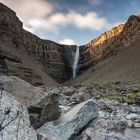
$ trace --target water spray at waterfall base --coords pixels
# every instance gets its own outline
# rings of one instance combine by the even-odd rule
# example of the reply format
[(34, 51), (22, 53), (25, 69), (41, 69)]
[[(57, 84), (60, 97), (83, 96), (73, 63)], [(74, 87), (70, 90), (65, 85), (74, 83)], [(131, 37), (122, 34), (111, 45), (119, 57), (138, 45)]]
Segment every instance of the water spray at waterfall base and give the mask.
[(77, 75), (77, 71), (79, 58), (79, 46), (76, 47), (76, 52), (74, 57), (73, 70), (73, 77), (74, 79)]

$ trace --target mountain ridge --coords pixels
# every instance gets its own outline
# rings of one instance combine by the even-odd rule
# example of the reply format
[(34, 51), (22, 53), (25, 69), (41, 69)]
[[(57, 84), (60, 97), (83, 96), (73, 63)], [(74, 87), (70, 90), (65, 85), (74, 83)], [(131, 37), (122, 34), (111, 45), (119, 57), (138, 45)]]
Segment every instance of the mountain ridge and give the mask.
[[(33, 59), (37, 62), (33, 65), (40, 65), (40, 72), (38, 73), (42, 73), (41, 75), (35, 72), (40, 78), (38, 78), (42, 80), (39, 82), (46, 80), (48, 76), (52, 78), (50, 78), (44, 83), (48, 83), (51, 81), (57, 81), (53, 83), (61, 83), (65, 81), (70, 79), (72, 76), (72, 72), (71, 67), (72, 63), (69, 59), (73, 53), (74, 49), (75, 51), (75, 46), (73, 45), (62, 45), (49, 40), (40, 39), (40, 38), (27, 31), (26, 32), (23, 28), (23, 24), (22, 23), (16, 15), (16, 13), (1, 3), (0, 4), (0, 38), (1, 44), (9, 45), (9, 46), (8, 50), (13, 49), (15, 49), (22, 54), (26, 55), (29, 59)], [(32, 79), (26, 76), (24, 78), (24, 74), (30, 76), (24, 70), (22, 77), (25, 80), (29, 79), (28, 82), (31, 82), (32, 84), (36, 84), (34, 82), (32, 83)], [(9, 75), (14, 74), (15, 76), (15, 73), (12, 73)], [(32, 69), (32, 67), (29, 68)], [(5, 47), (0, 47), (3, 48)], [(20, 74), (19, 75), (21, 78)], [(45, 76), (46, 78), (43, 77)]]
[[(81, 83), (89, 84), (95, 82), (106, 82), (117, 81), (132, 82), (130, 81), (135, 82), (140, 79), (139, 70), (140, 69), (138, 66), (140, 58), (140, 52), (139, 48), (140, 40), (140, 18), (134, 15), (132, 15), (125, 24), (122, 31), (117, 36), (106, 42), (100, 45), (101, 48), (102, 46), (101, 53), (102, 53), (101, 57), (93, 57), (93, 55), (91, 55), (90, 61), (92, 61), (90, 65), (84, 64), (86, 65), (82, 64), (84, 68), (85, 67), (84, 71), (80, 72), (83, 73), (78, 77), (66, 83), (71, 84), (78, 84), (80, 80), (81, 81), (83, 81)], [(88, 47), (88, 51), (86, 53), (90, 51), (93, 47), (95, 51), (97, 46), (96, 46), (92, 45)], [(83, 52), (80, 53), (84, 53), (84, 49), (80, 51), (83, 51)]]
[[(6, 75), (14, 75), (24, 79), (34, 85), (41, 85), (45, 84), (54, 85), (58, 85), (70, 80), (72, 77), (72, 67), (74, 59), (74, 54), (76, 50), (77, 45), (65, 45), (59, 44), (50, 40), (41, 39), (35, 35), (23, 29), (23, 24), (16, 15), (16, 13), (6, 6), (0, 3), (0, 40), (1, 48), (0, 50), (2, 55), (1, 55), (0, 59), (3, 64), (0, 73), (1, 75), (5, 74)], [(117, 54), (122, 49), (128, 46), (135, 40), (136, 40), (139, 35), (140, 29), (140, 17), (132, 15), (125, 24), (121, 24), (102, 34), (85, 45), (80, 46), (80, 56), (78, 66), (78, 72), (80, 76), (85, 72), (97, 65), (100, 62), (104, 61), (112, 56)], [(15, 56), (11, 59), (10, 55)], [(4, 52), (7, 51), (7, 53)]]

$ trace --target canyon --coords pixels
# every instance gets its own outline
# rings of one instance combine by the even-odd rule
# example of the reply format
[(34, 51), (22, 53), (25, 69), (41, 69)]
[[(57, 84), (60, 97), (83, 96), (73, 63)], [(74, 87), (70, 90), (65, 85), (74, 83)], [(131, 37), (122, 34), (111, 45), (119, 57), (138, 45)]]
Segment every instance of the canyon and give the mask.
[(125, 24), (121, 24), (102, 34), (88, 43), (81, 46), (60, 44), (50, 40), (42, 39), (23, 29), (23, 24), (19, 19), (14, 11), (1, 3), (0, 4), (0, 140), (30, 140), (112, 140), (136, 140), (140, 139), (140, 64), (140, 16), (131, 15)]
[[(76, 47), (74, 46), (61, 45), (49, 40), (44, 40), (28, 32), (23, 29), (23, 25), (16, 15), (16, 13), (7, 7), (0, 3), (0, 29), (1, 53), (5, 55), (1, 59), (7, 62), (3, 62), (3, 69), (4, 74), (7, 66), (8, 71), (8, 75), (15, 75), (26, 80), (30, 82), (34, 85), (41, 85), (44, 83), (51, 83), (50, 85), (58, 83), (62, 83), (67, 80), (69, 80), (72, 76), (72, 64), (73, 60), (71, 60), (74, 51), (75, 51)], [(20, 70), (18, 73), (16, 69)]]
[(112, 56), (117, 54), (121, 49), (125, 48), (130, 45), (133, 41), (138, 40), (140, 29), (140, 20), (139, 16), (130, 16), (128, 20), (125, 24), (121, 24), (106, 32), (101, 35), (95, 39), (91, 40), (90, 42), (85, 45), (81, 46), (71, 45), (64, 45), (53, 42), (54, 41), (40, 39), (40, 38), (23, 29), (23, 25), (16, 15), (16, 13), (1, 3), (0, 6), (1, 7), (0, 14), (0, 38), (1, 60), (2, 64), (1, 69), (1, 73), (7, 75), (14, 75), (24, 79), (34, 85), (41, 85), (46, 84), (55, 86), (66, 82), (72, 79), (77, 75), (81, 75), (85, 72), (91, 68), (94, 69), (94, 67), (98, 62), (103, 61)]

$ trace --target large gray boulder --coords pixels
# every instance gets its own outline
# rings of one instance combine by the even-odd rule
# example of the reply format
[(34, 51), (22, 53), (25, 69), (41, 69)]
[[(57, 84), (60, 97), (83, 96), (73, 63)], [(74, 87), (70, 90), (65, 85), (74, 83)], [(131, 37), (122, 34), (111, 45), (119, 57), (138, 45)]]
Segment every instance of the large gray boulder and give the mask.
[(29, 119), (28, 113), (25, 107), (20, 104), (15, 98), (15, 97), (10, 94), (7, 92), (3, 90), (1, 90), (0, 93), (0, 140), (37, 140), (37, 138), (35, 130), (31, 127)]
[(30, 84), (27, 82), (15, 76), (1, 76), (0, 79), (0, 87), (5, 89), (8, 92), (15, 96), (16, 99), (21, 103), (27, 106), (29, 106), (34, 100), (38, 99), (43, 96), (44, 96), (44, 93), (40, 87), (35, 87)]
[(89, 100), (80, 104), (79, 104), (70, 111), (62, 116), (59, 120), (49, 123), (44, 124), (42, 127), (37, 130), (38, 138), (38, 140), (45, 140), (43, 139), (50, 140), (66, 140), (73, 139), (82, 129), (88, 125), (90, 121), (94, 120), (98, 115), (98, 112), (97, 105), (93, 100)]
[(59, 117), (60, 119), (61, 111), (59, 107), (59, 90), (55, 89), (50, 89), (52, 90), (47, 91), (46, 95), (43, 97), (33, 102), (28, 108), (29, 116), (30, 114), (30, 119), (32, 126), (36, 129), (42, 126), (43, 124), (48, 122), (51, 121), (57, 120)]

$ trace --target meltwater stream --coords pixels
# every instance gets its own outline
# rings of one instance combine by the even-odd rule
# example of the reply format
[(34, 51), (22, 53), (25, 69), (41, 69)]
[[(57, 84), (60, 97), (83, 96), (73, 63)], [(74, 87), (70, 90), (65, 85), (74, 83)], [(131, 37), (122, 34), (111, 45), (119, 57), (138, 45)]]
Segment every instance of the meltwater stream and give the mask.
[(79, 46), (76, 47), (76, 52), (74, 57), (73, 70), (73, 77), (74, 79), (77, 75), (77, 71), (79, 58)]

